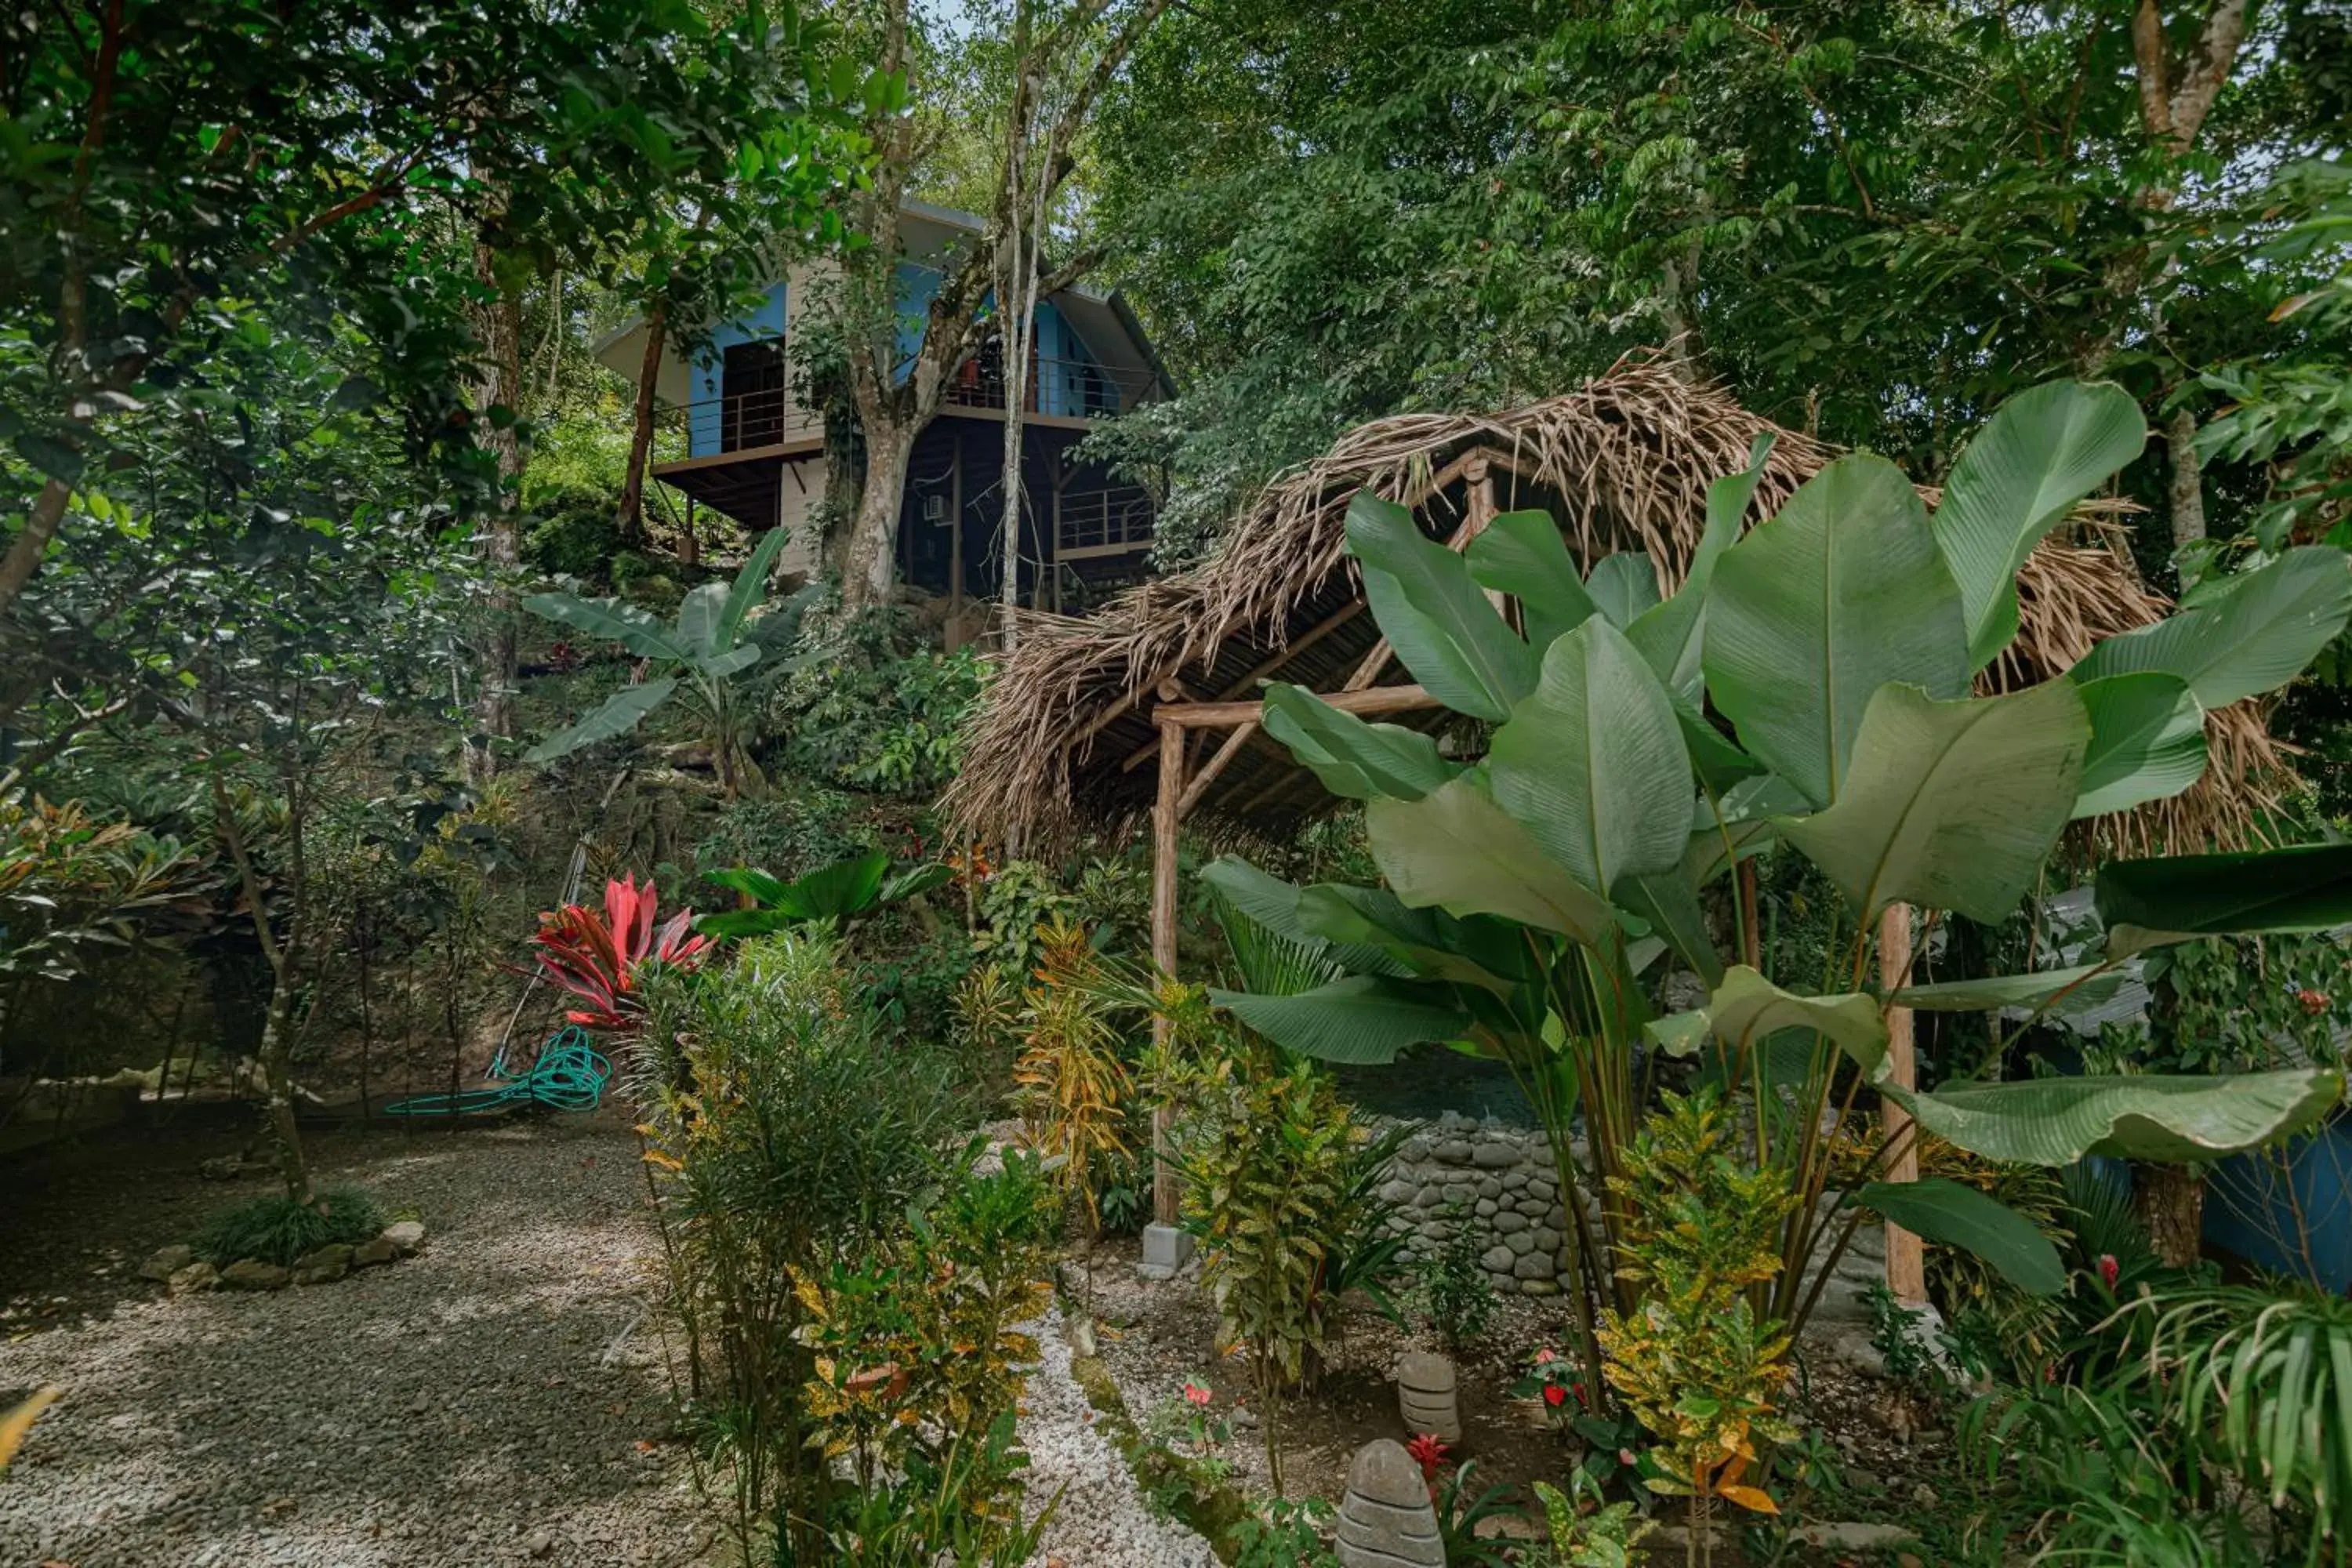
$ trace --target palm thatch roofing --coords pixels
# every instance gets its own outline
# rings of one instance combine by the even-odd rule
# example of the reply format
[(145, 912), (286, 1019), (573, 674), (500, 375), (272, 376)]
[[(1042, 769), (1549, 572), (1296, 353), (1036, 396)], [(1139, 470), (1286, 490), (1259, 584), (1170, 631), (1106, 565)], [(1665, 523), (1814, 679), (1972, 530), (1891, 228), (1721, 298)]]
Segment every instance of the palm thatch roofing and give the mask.
[[(1334, 692), (1360, 669), (1381, 638), (1343, 544), (1345, 509), (1362, 488), (1412, 508), (1429, 534), (1446, 539), (1467, 513), (1472, 487), (1486, 477), (1497, 510), (1548, 509), (1585, 565), (1612, 552), (1646, 552), (1666, 593), (1680, 584), (1703, 528), (1706, 491), (1715, 479), (1744, 468), (1754, 437), (1777, 432), (1749, 519), (1769, 517), (1838, 449), (1748, 414), (1717, 386), (1687, 381), (1662, 361), (1628, 361), (1580, 389), (1497, 415), (1405, 415), (1370, 422), (1266, 488), (1232, 526), (1219, 553), (1198, 568), (1130, 589), (1087, 619), (1028, 614), (968, 734), (963, 770), (942, 804), (958, 828), (987, 839), (1050, 846), (1088, 830), (1118, 830), (1149, 815), (1155, 789), (1159, 702), (1248, 700), (1269, 679)], [(2019, 572), (2021, 632), (1981, 683), (1997, 690), (2063, 672), (2101, 639), (2160, 619), (2169, 602), (2144, 587), (2115, 545), (2117, 505), (2090, 508), (2074, 542), (2045, 540)], [(2188, 794), (2096, 825), (2103, 835), (2138, 847), (2240, 843), (2287, 772), (2258, 708), (2247, 701), (2208, 716), (2210, 766)], [(1279, 744), (1256, 731), (1202, 792), (1192, 813), (1255, 835), (1278, 835), (1336, 805)], [(1195, 731), (1188, 778), (1224, 737)], [(1391, 717), (1437, 730), (1461, 721), (1437, 711)], [(1391, 660), (1376, 683), (1410, 681)]]

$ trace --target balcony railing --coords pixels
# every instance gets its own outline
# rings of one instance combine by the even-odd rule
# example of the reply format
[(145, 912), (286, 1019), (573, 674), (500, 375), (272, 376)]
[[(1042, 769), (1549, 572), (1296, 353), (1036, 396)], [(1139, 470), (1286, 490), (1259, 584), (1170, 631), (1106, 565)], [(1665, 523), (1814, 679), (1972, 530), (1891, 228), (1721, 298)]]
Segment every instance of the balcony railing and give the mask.
[(684, 432), (688, 457), (704, 458), (741, 450), (755, 450), (822, 434), (823, 414), (793, 405), (784, 388), (771, 388), (695, 401), (665, 409), (660, 417), (660, 428)]
[[(1118, 415), (1151, 400), (1157, 385), (1156, 374), (1148, 370), (1114, 369), (1086, 362), (1035, 358), (1024, 400), (1024, 411), (1055, 416), (1080, 418)], [(1006, 390), (1001, 366), (989, 358), (967, 362), (951, 378), (943, 400), (950, 405), (1002, 410), (1006, 405)]]
[(1155, 510), (1150, 492), (1139, 487), (1121, 487), (1108, 489), (1064, 493), (1057, 505), (1056, 554), (1065, 559), (1125, 553), (1148, 548), (1153, 538)]

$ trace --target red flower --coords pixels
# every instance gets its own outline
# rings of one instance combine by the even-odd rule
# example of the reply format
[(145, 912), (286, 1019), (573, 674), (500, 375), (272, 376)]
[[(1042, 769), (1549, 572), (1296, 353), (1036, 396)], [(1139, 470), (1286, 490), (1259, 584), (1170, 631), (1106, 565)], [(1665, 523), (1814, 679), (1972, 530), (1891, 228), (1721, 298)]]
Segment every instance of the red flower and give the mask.
[(2330, 997), (2326, 994), (2314, 989), (2305, 988), (2297, 991), (2295, 998), (2309, 1015), (2316, 1016), (2324, 1012), (2329, 1005)]
[(1211, 1404), (1213, 1396), (1211, 1390), (1187, 1382), (1183, 1386), (1183, 1397), (1187, 1403), (1197, 1407), (1205, 1408)]
[(1567, 1391), (1559, 1385), (1548, 1384), (1543, 1390), (1543, 1397), (1547, 1404), (1554, 1407), (1558, 1407), (1563, 1405), (1568, 1395)]
[(1433, 1484), (1440, 1471), (1449, 1464), (1448, 1446), (1433, 1434), (1421, 1434), (1413, 1436), (1407, 1446), (1408, 1453), (1421, 1468), (1425, 1481)]
[(2119, 1276), (2119, 1263), (2116, 1257), (2110, 1254), (2102, 1254), (2097, 1260), (2097, 1268), (2104, 1284), (2111, 1291), (2116, 1288)]

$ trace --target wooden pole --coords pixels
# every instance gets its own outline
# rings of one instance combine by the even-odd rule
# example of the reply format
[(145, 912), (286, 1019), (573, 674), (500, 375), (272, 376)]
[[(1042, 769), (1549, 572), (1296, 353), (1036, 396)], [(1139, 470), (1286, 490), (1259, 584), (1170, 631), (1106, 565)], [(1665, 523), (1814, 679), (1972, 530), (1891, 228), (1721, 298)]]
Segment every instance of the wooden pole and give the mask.
[[(1150, 909), (1151, 958), (1156, 972), (1172, 979), (1177, 967), (1178, 832), (1184, 782), (1186, 733), (1182, 724), (1164, 718), (1159, 721), (1160, 760), (1153, 815), (1153, 877)], [(1154, 1218), (1160, 1225), (1174, 1226), (1178, 1219), (1178, 1184), (1168, 1152), (1171, 1110), (1164, 1102), (1154, 1107), (1152, 1115)], [(1154, 1047), (1165, 1051), (1169, 1043), (1170, 1024), (1165, 1016), (1154, 1015)]]
[[(1423, 710), (1444, 706), (1419, 684), (1371, 688), (1368, 689), (1319, 694), (1320, 700), (1339, 711), (1363, 716)], [(1157, 722), (1193, 728), (1223, 728), (1235, 725), (1262, 723), (1265, 710), (1263, 700), (1219, 702), (1164, 702), (1153, 711)]]
[[(1907, 1308), (1926, 1303), (1923, 1244), (1919, 1237), (1889, 1222), (1885, 1226), (1885, 1255), (1886, 1283), (1891, 1293)], [(1906, 903), (1894, 903), (1883, 912), (1880, 928), (1880, 962), (1882, 984), (1889, 993), (1906, 983), (1910, 967), (1912, 946), (1912, 910)], [(1899, 1006), (1887, 1009), (1889, 1082), (1906, 1089), (1916, 1087), (1913, 1010)], [(1885, 1179), (1893, 1183), (1916, 1182), (1919, 1175), (1916, 1138), (1887, 1168)], [(1902, 1135), (1912, 1120), (1892, 1099), (1882, 1100), (1884, 1130), (1889, 1141)]]

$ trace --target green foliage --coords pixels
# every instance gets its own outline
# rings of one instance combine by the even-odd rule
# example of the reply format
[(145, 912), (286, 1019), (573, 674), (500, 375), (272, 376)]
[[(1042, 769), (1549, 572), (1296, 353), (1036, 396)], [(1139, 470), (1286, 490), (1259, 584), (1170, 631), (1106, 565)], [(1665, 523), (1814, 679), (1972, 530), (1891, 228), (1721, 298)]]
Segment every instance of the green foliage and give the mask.
[(1219, 1343), (1246, 1351), (1261, 1400), (1269, 1464), (1281, 1490), (1276, 1403), (1286, 1391), (1316, 1376), (1337, 1332), (1339, 1297), (1351, 1287), (1381, 1291), (1401, 1244), (1384, 1224), (1391, 1208), (1377, 1194), (1383, 1169), (1398, 1141), (1370, 1139), (1325, 1077), (1305, 1061), (1279, 1064), (1253, 1049), (1196, 1068), (1185, 1088), (1177, 1155), (1185, 1175), (1182, 1222), (1202, 1241), (1203, 1282), (1217, 1305)]
[(892, 876), (887, 851), (870, 851), (817, 868), (787, 883), (761, 870), (740, 867), (708, 872), (706, 878), (751, 900), (753, 907), (702, 917), (696, 928), (709, 935), (735, 938), (767, 934), (806, 925), (829, 926), (837, 935), (846, 931), (852, 921), (941, 887), (954, 876), (953, 867), (940, 863), (916, 866)]
[[(915, 1044), (887, 1038), (852, 1001), (835, 946), (825, 937), (796, 932), (740, 943), (730, 967), (658, 973), (645, 993), (646, 1021), (631, 1074), (659, 1198), (673, 1295), (703, 1395), (692, 1413), (699, 1437), (732, 1479), (734, 1528), (748, 1545), (776, 1522), (826, 1520), (835, 1490), (828, 1468), (814, 1461), (805, 1384), (816, 1374), (814, 1352), (797, 1338), (807, 1314), (793, 1283), (873, 1256), (898, 1237), (907, 1206), (938, 1180), (940, 1151), (957, 1107), (945, 1068)], [(796, 1562), (824, 1561), (805, 1522), (776, 1524), (780, 1553), (789, 1546)]]
[[(2092, 1152), (2179, 1162), (2260, 1147), (2308, 1126), (2342, 1095), (2341, 1076), (2319, 1065), (2228, 1079), (2050, 1077), (1906, 1089), (1885, 1082), (1887, 994), (1869, 990), (1882, 912), (1899, 903), (1998, 924), (2024, 902), (2084, 799), (2085, 755), (2101, 747), (2100, 795), (2148, 800), (2190, 777), (2130, 703), (2103, 703), (2104, 738), (2074, 678), (1970, 697), (1971, 671), (2002, 654), (2013, 629), (2000, 573), (2128, 446), (2139, 416), (2103, 388), (2066, 384), (2017, 398), (1961, 454), (1958, 498), (1931, 515), (1907, 478), (1878, 458), (1834, 461), (1663, 603), (1638, 590), (1638, 574), (1595, 562), (1578, 590), (1554, 548), (1523, 528), (1473, 561), (1440, 547), (1396, 508), (1360, 496), (1348, 528), (1375, 611), (1410, 673), (1466, 719), (1501, 720), (1484, 759), (1449, 773), (1360, 722), (1292, 720), (1306, 762), (1369, 793), (1363, 821), (1387, 889), (1293, 886), (1233, 862), (1206, 874), (1238, 910), (1342, 976), (1288, 994), (1217, 994), (1216, 1000), (1276, 1043), (1340, 1061), (1385, 1061), (1410, 1042), (1463, 1046), (1506, 1063), (1549, 1131), (1564, 1189), (1622, 1180), (1643, 1100), (1636, 1047), (1651, 1046), (1754, 1107), (1747, 1156), (1798, 1191), (1898, 1210), (1906, 1225), (1987, 1258), (2020, 1288), (2048, 1294), (2065, 1278), (2048, 1239), (1987, 1194), (1947, 1182), (1872, 1184), (1885, 1153), (1851, 1162), (1820, 1131), (1822, 1110), (1870, 1088), (1910, 1109), (1923, 1131), (1996, 1160), (2061, 1166)], [(2352, 918), (2341, 846), (2111, 863), (2098, 874), (2108, 952), (2063, 977), (1965, 981), (1906, 998), (1931, 1007), (2053, 1006), (2110, 980), (2129, 954), (2210, 933), (2318, 931)], [(2209, 588), (2172, 620), (2095, 645), (2076, 675), (2161, 675), (2169, 709), (2236, 700), (2283, 682), (2352, 616), (2352, 574), (2339, 553), (2315, 549)], [(1813, 952), (1754, 937), (1801, 985), (1725, 959), (1706, 906), (1736, 863), (1779, 845), (1796, 850), (1831, 890)], [(1800, 1282), (1845, 1245), (1802, 1205), (1777, 1224), (1779, 1266), (1742, 1291), (1753, 1321), (1799, 1322), (1810, 1306)], [(1612, 1205), (1576, 1256), (1589, 1311), (1633, 1322), (1655, 1289), (1626, 1263), (1630, 1221)], [(1651, 987), (1659, 946), (1711, 984), (1705, 1005), (1657, 1017)], [(1498, 616), (1486, 592), (1508, 593), (1541, 613)], [(1703, 628), (1695, 664), (1675, 626)], [(1727, 476), (1719, 524), (1745, 480)]]
[(61, 981), (76, 975), (92, 952), (144, 940), (154, 921), (199, 890), (205, 871), (177, 841), (92, 814), (80, 801), (58, 805), (16, 795), (0, 795), (0, 975), (35, 975)]
[(1447, 1209), (1445, 1218), (1452, 1228), (1444, 1242), (1421, 1258), (1415, 1268), (1418, 1295), (1423, 1315), (1449, 1349), (1458, 1356), (1485, 1332), (1499, 1300), (1480, 1259), (1480, 1237), (1466, 1206), (1457, 1203)]
[(1693, 1499), (1695, 1529), (1704, 1521), (1706, 1500), (1719, 1497), (1752, 1510), (1773, 1513), (1778, 1506), (1747, 1474), (1758, 1462), (1758, 1446), (1794, 1436), (1780, 1411), (1790, 1341), (1780, 1322), (1757, 1319), (1746, 1288), (1778, 1275), (1780, 1224), (1795, 1203), (1783, 1172), (1742, 1162), (1726, 1110), (1711, 1098), (1669, 1096), (1630, 1149), (1629, 1172), (1610, 1188), (1629, 1211), (1620, 1268), (1648, 1289), (1633, 1312), (1608, 1311), (1599, 1331), (1606, 1377), (1658, 1442), (1651, 1489)]
[(1118, 1024), (1103, 995), (1099, 963), (1081, 931), (1064, 923), (1041, 929), (1042, 956), (1020, 1016), (1021, 1051), (1013, 1065), (1014, 1102), (1021, 1110), (1030, 1143), (1055, 1158), (1061, 1183), (1087, 1206), (1088, 1221), (1098, 1231), (1101, 1224), (1093, 1173), (1099, 1161), (1119, 1159), (1129, 1152), (1127, 1132), (1133, 1084), (1121, 1054)]
[(769, 797), (734, 802), (720, 812), (709, 834), (694, 847), (694, 866), (704, 874), (730, 867), (756, 865), (789, 879), (817, 867), (844, 859), (863, 851), (874, 841), (871, 828), (859, 818), (859, 801), (847, 794), (803, 781), (789, 780)]
[(1323, 1542), (1325, 1533), (1332, 1528), (1336, 1511), (1328, 1502), (1319, 1498), (1297, 1500), (1276, 1498), (1263, 1502), (1234, 1524), (1225, 1538), (1233, 1546), (1232, 1568), (1338, 1568), (1338, 1554)]
[(588, 489), (569, 488), (539, 496), (532, 503), (533, 520), (524, 528), (520, 547), (524, 563), (541, 573), (592, 583), (606, 580), (622, 542), (617, 520), (618, 496)]
[[(702, 709), (707, 739), (721, 787), (729, 800), (762, 783), (747, 752), (744, 721), (735, 692), (736, 679), (760, 662), (764, 644), (749, 619), (765, 602), (770, 573), (788, 537), (782, 530), (770, 530), (730, 583), (707, 583), (693, 589), (679, 606), (674, 626), (665, 626), (648, 613), (615, 599), (593, 601), (565, 593), (542, 593), (526, 599), (525, 607), (601, 642), (617, 642), (633, 654), (668, 672), (621, 689), (597, 709), (533, 748), (529, 759), (541, 763), (632, 731), (682, 683)], [(794, 622), (811, 600), (805, 592), (776, 611), (776, 618)]]
[(929, 649), (902, 612), (883, 609), (851, 617), (830, 616), (796, 647), (787, 671), (768, 695), (761, 722), (772, 768), (843, 786), (915, 800), (929, 800), (958, 773), (964, 724), (983, 689), (986, 668), (970, 648), (948, 655)]
[(2352, 1500), (2352, 1301), (2311, 1290), (2211, 1286), (2159, 1296), (2152, 1337), (2155, 1355), (2179, 1357), (2179, 1373), (2169, 1391), (2184, 1435), (2231, 1468), (2277, 1509), (2291, 1504), (2315, 1526), (2314, 1535), (2333, 1534)]
[(1533, 1485), (1544, 1510), (1549, 1555), (1529, 1559), (1542, 1568), (1633, 1568), (1634, 1549), (1655, 1527), (1639, 1516), (1634, 1504), (1628, 1500), (1603, 1501), (1598, 1485), (1580, 1469), (1570, 1472), (1571, 1491), (1568, 1495), (1543, 1480)]
[(319, 1186), (309, 1204), (281, 1193), (257, 1197), (220, 1211), (205, 1224), (194, 1247), (199, 1256), (220, 1268), (248, 1258), (280, 1267), (290, 1267), (303, 1256), (320, 1247), (337, 1244), (355, 1246), (375, 1238), (388, 1220), (381, 1201), (366, 1189), (346, 1184)]

